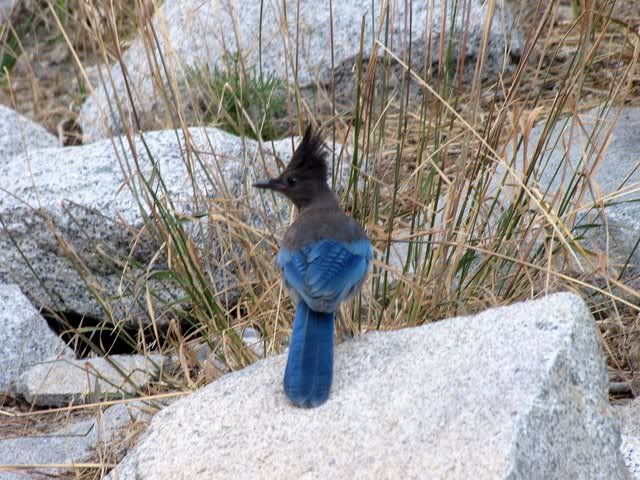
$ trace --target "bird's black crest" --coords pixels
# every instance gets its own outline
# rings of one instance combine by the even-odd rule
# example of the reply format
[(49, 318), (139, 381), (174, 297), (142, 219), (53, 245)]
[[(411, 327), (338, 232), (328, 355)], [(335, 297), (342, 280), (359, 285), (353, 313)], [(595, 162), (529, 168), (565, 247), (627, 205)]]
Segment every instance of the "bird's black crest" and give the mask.
[(289, 170), (297, 170), (302, 169), (308, 171), (314, 171), (319, 176), (326, 179), (327, 175), (326, 148), (320, 130), (314, 131), (313, 127), (309, 125), (306, 130), (302, 140), (296, 149), (287, 168)]

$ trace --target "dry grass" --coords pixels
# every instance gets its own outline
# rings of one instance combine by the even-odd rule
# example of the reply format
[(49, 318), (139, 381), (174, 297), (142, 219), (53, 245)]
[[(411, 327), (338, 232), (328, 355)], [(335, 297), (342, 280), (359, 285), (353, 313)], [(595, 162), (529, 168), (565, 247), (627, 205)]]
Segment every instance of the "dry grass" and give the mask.
[[(10, 70), (8, 80), (0, 81), (0, 104), (10, 107), (43, 125), (53, 134), (58, 135), (61, 124), (66, 121), (74, 122), (87, 93), (87, 88), (68, 45), (65, 41), (57, 23), (53, 18), (52, 8), (59, 17), (74, 51), (86, 66), (105, 61), (113, 64), (117, 57), (117, 46), (125, 49), (138, 32), (142, 18), (152, 15), (157, 5), (155, 0), (128, 2), (105, 0), (63, 0), (59, 1), (43, 0), (17, 0), (11, 17), (0, 30), (0, 46), (11, 32), (20, 32), (18, 46), (14, 50), (7, 46), (0, 48), (0, 54), (12, 52), (18, 57), (15, 66)], [(115, 26), (119, 35), (116, 40), (105, 35), (104, 49), (96, 50), (96, 29), (101, 29), (110, 23)]]
[(103, 432), (103, 415), (106, 409), (114, 405), (136, 403), (132, 408), (140, 411), (123, 429), (115, 433), (109, 444), (98, 442), (93, 448), (93, 453), (89, 461), (72, 465), (34, 465), (30, 466), (10, 465), (0, 465), (0, 473), (5, 471), (26, 473), (31, 478), (49, 478), (80, 479), (85, 480), (103, 478), (139, 440), (141, 436), (148, 427), (150, 417), (145, 414), (151, 415), (167, 402), (179, 398), (180, 394), (151, 395), (129, 400), (121, 400), (88, 404), (81, 404), (62, 408), (44, 409), (35, 408), (19, 400), (7, 400), (0, 411), (0, 440), (22, 437), (32, 437), (47, 436), (80, 422), (91, 420), (96, 422), (93, 428)]

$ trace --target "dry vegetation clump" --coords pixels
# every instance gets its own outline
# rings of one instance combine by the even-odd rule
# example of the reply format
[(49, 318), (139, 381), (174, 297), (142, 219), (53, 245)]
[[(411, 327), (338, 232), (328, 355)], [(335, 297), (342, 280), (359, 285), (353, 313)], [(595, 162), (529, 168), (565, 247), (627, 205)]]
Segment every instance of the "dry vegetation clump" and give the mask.
[[(56, 136), (60, 129), (78, 135), (74, 124), (79, 110), (88, 93), (88, 88), (76, 60), (75, 55), (85, 67), (99, 62), (114, 63), (118, 56), (118, 49), (125, 49), (139, 30), (141, 19), (151, 17), (157, 7), (156, 0), (115, 1), (107, 0), (17, 0), (8, 21), (0, 22), (0, 103), (12, 108), (43, 125)], [(71, 143), (79, 143), (82, 138), (73, 138)], [(97, 42), (98, 34), (102, 40), (99, 46)]]

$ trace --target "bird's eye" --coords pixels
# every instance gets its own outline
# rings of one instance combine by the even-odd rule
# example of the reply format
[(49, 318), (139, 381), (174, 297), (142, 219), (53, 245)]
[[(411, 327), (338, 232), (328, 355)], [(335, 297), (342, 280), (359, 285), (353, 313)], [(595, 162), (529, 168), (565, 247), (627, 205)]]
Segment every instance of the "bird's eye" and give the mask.
[(289, 185), (293, 185), (297, 182), (297, 178), (292, 176), (288, 176), (286, 180), (288, 184)]

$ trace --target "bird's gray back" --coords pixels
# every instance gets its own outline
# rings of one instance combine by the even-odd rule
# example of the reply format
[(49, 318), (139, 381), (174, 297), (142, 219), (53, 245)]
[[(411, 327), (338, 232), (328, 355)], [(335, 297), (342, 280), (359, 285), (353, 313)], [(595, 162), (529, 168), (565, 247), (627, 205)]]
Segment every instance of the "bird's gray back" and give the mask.
[(334, 208), (310, 208), (302, 211), (287, 231), (284, 238), (283, 243), (284, 248), (291, 251), (296, 250), (314, 242), (324, 239), (331, 239), (343, 242), (352, 242), (366, 238), (365, 232), (358, 222), (343, 212)]

